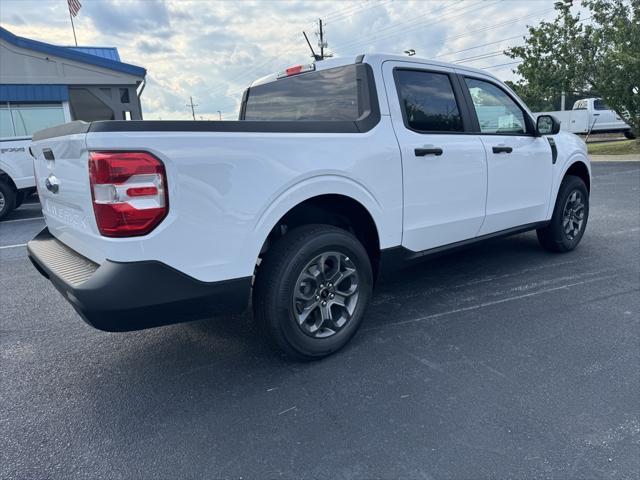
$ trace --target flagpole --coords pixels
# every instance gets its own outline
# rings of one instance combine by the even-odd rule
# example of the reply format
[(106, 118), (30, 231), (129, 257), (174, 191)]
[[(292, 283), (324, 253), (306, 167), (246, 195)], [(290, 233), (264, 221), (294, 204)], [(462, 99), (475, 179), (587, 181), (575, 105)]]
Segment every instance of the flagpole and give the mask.
[(70, 7), (68, 5), (69, 14), (71, 22), (74, 38), (76, 48), (78, 46), (75, 29), (73, 18)]

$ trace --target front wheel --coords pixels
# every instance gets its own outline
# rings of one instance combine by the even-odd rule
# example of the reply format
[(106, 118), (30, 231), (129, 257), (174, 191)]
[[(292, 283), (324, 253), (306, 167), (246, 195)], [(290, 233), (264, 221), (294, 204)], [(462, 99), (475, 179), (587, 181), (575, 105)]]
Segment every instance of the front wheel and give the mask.
[(373, 281), (370, 261), (366, 251), (360, 242), (347, 231), (329, 225), (310, 225), (294, 229), (278, 240), (267, 253), (256, 275), (253, 300), (254, 315), (272, 341), (289, 356), (306, 360), (323, 358), (342, 348), (355, 334), (363, 320), (365, 311), (371, 297)]
[(624, 132), (624, 135), (626, 138), (631, 140), (636, 139), (636, 137), (632, 130), (628, 130)]
[(557, 197), (552, 218), (545, 228), (537, 230), (538, 240), (545, 249), (555, 252), (566, 252), (574, 249), (580, 241), (586, 228), (589, 212), (589, 193), (583, 180), (577, 176), (567, 175), (562, 182)]

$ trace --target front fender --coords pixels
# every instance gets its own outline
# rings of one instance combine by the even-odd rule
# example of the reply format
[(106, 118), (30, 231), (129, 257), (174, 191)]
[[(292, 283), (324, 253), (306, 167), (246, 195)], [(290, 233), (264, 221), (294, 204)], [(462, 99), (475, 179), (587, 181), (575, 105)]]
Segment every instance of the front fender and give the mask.
[(591, 166), (587, 151), (586, 143), (576, 135), (565, 132), (561, 132), (554, 137), (558, 150), (558, 156), (553, 179), (551, 202), (550, 202), (547, 214), (547, 218), (551, 218), (560, 186), (567, 172), (571, 166), (578, 162), (583, 163), (589, 174), (589, 178), (591, 178)]

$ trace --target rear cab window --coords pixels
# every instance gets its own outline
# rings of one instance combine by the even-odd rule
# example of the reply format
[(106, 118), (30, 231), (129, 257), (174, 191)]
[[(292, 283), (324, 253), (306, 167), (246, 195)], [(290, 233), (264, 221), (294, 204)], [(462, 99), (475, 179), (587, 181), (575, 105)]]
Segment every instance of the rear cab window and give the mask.
[(240, 119), (251, 121), (305, 121), (336, 122), (340, 121), (357, 122), (362, 121), (372, 116), (379, 115), (371, 70), (367, 64), (354, 64), (295, 75), (252, 87), (247, 92)]
[(410, 129), (420, 133), (441, 132), (455, 133), (465, 131), (461, 114), (449, 74), (445, 73), (406, 69), (396, 69), (394, 73), (405, 126)]

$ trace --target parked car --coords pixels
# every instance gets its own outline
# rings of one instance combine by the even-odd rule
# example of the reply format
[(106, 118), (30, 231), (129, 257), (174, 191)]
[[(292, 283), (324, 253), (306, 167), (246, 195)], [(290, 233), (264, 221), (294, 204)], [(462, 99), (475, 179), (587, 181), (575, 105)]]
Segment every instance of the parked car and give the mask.
[(33, 169), (33, 160), (28, 151), (32, 133), (37, 130), (63, 123), (70, 120), (70, 114), (64, 104), (29, 104), (1, 103), (0, 108), (0, 220), (22, 204), (27, 197), (36, 191)]
[(607, 106), (601, 98), (587, 98), (575, 102), (573, 106), (572, 110), (534, 113), (534, 116), (545, 115), (552, 115), (560, 121), (562, 130), (578, 134), (605, 133), (623, 133), (627, 138), (631, 139), (635, 138), (630, 126), (623, 121), (618, 114)]
[(369, 54), (355, 58), (325, 60), (311, 65), (300, 65), (256, 81), (244, 93), (239, 121), (128, 121), (74, 122), (37, 133), (32, 140), (37, 183), (47, 227), (28, 244), (29, 256), (38, 270), (53, 283), (88, 323), (105, 331), (126, 331), (242, 311), (249, 305), (270, 339), (290, 356), (308, 359), (324, 357), (343, 347), (362, 325), (378, 273), (418, 258), (493, 237), (535, 230), (543, 247), (560, 253), (574, 249), (584, 234), (589, 213), (590, 165), (584, 142), (571, 133), (559, 132), (559, 123), (552, 116), (539, 116), (537, 122), (522, 101), (496, 77), (480, 70), (415, 58)]
[(35, 183), (33, 175), (33, 164), (32, 159), (27, 152), (31, 139), (29, 138), (7, 140), (0, 139), (0, 220), (16, 208), (22, 204), (26, 197), (35, 192)]

